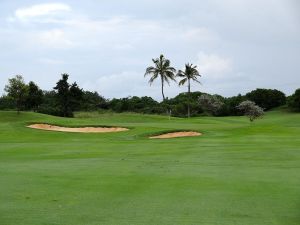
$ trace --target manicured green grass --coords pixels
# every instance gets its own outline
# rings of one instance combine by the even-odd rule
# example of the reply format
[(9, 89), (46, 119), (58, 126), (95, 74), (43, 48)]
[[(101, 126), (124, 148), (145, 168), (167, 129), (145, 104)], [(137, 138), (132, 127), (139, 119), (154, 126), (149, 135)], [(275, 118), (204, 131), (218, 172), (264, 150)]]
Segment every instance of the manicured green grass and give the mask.
[[(268, 113), (263, 119), (250, 124), (246, 118), (240, 117), (215, 118), (209, 117), (183, 119), (133, 114), (92, 114), (88, 119), (83, 113), (79, 114), (80, 118), (67, 119), (31, 113), (0, 112), (0, 225), (9, 225), (131, 225), (152, 224), (173, 225), (177, 224), (230, 225), (300, 225), (300, 114), (291, 114), (278, 111)], [(100, 125), (129, 127), (131, 131), (118, 133), (92, 134), (66, 133), (36, 130), (24, 127), (33, 122), (42, 122), (67, 126)], [(171, 130), (193, 130), (202, 132), (204, 136), (163, 140), (148, 140), (148, 136), (154, 133), (164, 132)]]

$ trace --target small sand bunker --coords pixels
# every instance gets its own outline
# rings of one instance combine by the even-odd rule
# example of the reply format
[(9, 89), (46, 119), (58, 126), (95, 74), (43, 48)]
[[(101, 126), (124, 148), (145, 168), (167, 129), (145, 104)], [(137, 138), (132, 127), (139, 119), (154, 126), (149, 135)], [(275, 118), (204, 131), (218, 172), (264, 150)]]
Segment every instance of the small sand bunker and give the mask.
[(202, 135), (201, 133), (189, 131), (184, 131), (182, 132), (173, 132), (160, 135), (156, 136), (150, 137), (150, 139), (166, 139), (170, 138), (185, 137), (198, 136)]
[(45, 130), (52, 131), (70, 132), (83, 133), (102, 133), (115, 132), (128, 131), (128, 129), (127, 128), (115, 127), (81, 127), (77, 128), (65, 127), (56, 126), (47, 124), (33, 124), (28, 126), (30, 128)]

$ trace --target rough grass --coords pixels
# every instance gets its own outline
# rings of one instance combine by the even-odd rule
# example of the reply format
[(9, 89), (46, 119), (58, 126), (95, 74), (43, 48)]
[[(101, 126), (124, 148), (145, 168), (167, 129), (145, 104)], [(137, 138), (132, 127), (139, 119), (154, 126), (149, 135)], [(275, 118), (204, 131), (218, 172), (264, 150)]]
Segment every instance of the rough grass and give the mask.
[[(300, 114), (291, 114), (278, 111), (273, 111), (251, 125), (246, 118), (239, 117), (214, 118), (210, 117), (183, 119), (131, 114), (101, 114), (87, 118), (67, 119), (31, 113), (0, 112), (0, 225), (7, 225), (84, 225), (96, 225), (103, 224), (122, 225), (159, 224), (170, 225), (179, 224), (232, 225), (236, 224), (249, 225), (300, 225)], [(129, 132), (99, 134), (88, 134), (53, 132), (30, 129), (24, 126), (34, 122), (40, 122), (67, 126), (96, 125), (131, 127)], [(164, 140), (149, 140), (147, 136), (172, 130), (190, 130), (202, 132), (204, 136)]]

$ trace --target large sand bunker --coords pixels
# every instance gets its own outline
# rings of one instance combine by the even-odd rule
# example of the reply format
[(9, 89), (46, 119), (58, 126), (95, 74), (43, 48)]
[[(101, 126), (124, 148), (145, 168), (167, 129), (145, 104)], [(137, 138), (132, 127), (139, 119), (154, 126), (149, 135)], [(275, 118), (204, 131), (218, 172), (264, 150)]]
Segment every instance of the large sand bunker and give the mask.
[(46, 124), (33, 124), (28, 126), (30, 128), (38, 129), (42, 130), (55, 131), (67, 132), (86, 133), (102, 133), (115, 132), (128, 131), (128, 129), (127, 128), (115, 127), (77, 127), (79, 128), (63, 127)]
[(159, 135), (150, 137), (150, 139), (166, 139), (170, 138), (185, 137), (198, 136), (202, 135), (201, 133), (189, 131), (185, 131), (181, 132), (173, 132)]

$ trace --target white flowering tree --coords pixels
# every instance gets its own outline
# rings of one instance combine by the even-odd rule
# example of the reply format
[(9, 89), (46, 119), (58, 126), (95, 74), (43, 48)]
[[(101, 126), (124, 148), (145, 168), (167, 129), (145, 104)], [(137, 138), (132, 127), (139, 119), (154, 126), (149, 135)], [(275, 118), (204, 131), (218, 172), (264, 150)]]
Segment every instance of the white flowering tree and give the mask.
[(264, 110), (253, 102), (248, 100), (240, 103), (237, 107), (237, 108), (243, 112), (245, 116), (247, 116), (250, 120), (252, 122), (256, 119), (257, 119), (263, 116), (264, 114)]

